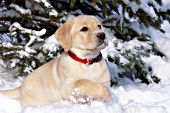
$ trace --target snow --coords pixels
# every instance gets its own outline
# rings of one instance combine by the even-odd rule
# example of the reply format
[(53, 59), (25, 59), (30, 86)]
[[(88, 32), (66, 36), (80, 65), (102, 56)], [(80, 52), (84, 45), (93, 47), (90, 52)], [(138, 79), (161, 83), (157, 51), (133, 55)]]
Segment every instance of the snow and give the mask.
[(32, 72), (33, 68), (30, 66), (29, 66), (25, 68), (24, 71), (26, 73), (30, 74)]
[(57, 104), (44, 106), (34, 107), (30, 107), (26, 108), (21, 112), (24, 113), (122, 113), (123, 110), (119, 104), (115, 103), (111, 105), (109, 103), (107, 104), (97, 102), (97, 103), (95, 102), (90, 105), (79, 105), (63, 104)]
[[(153, 72), (157, 77), (161, 78), (161, 83), (157, 84), (151, 83), (153, 84), (148, 85), (148, 86), (144, 84), (136, 85), (127, 79), (125, 80), (119, 81), (120, 86), (116, 87), (112, 89), (112, 93), (116, 96), (112, 98), (117, 98), (117, 103), (119, 103), (122, 107), (124, 112), (121, 113), (170, 113), (170, 71), (167, 71), (170, 69), (170, 65), (169, 61), (170, 57), (170, 50), (169, 52), (170, 44), (170, 40), (167, 34), (169, 34), (170, 33), (168, 27), (169, 29), (170, 24), (167, 22), (163, 22), (165, 23), (161, 27), (167, 32), (164, 34), (151, 28), (148, 32), (149, 33), (151, 34), (152, 38), (152, 40), (156, 43), (158, 47), (166, 56), (166, 59), (165, 57), (161, 58), (160, 56), (152, 55), (148, 58), (143, 57), (143, 60), (146, 64), (151, 65), (152, 69), (153, 67)], [(118, 48), (121, 48), (122, 52), (125, 49), (130, 49), (135, 52), (133, 49), (138, 46), (138, 47), (142, 45), (143, 46), (150, 48), (150, 46), (145, 43), (142, 43), (135, 39), (128, 42), (125, 42), (123, 46), (122, 44), (118, 45)], [(110, 64), (111, 68), (115, 70), (115, 71), (111, 73), (116, 73), (119, 71), (116, 65)], [(109, 50), (107, 47), (107, 51), (109, 52)], [(115, 51), (113, 48), (111, 51)]]
[(20, 59), (21, 58), (22, 58), (26, 56), (27, 57), (31, 56), (30, 55), (28, 52), (21, 50), (22, 51), (18, 51)]
[(39, 37), (45, 34), (46, 33), (46, 29), (45, 28), (41, 29), (43, 30), (37, 31), (30, 29), (25, 28), (21, 26), (18, 22), (14, 22), (9, 28), (9, 30), (11, 33), (16, 31), (17, 29), (20, 30), (21, 33), (26, 33), (24, 34), (28, 33), (26, 34), (31, 34), (31, 35)]
[(139, 34), (143, 34), (142, 33), (140, 29), (140, 25), (138, 21), (133, 21), (131, 24), (131, 28)]
[[(11, 37), (10, 34), (11, 33), (2, 33), (4, 34), (0, 35), (0, 43), (5, 43), (3, 44), (7, 43), (14, 44), (14, 45), (18, 44), (18, 39), (16, 38), (19, 38), (15, 36)], [(21, 44), (25, 44), (26, 43), (24, 39), (22, 39), (24, 38), (20, 36), (20, 37), (22, 40)]]
[[(156, 19), (158, 18), (153, 8), (154, 7), (149, 6), (148, 3), (148, 2), (152, 2), (149, 0), (143, 0), (139, 2), (142, 2), (138, 5), (139, 4), (135, 1), (123, 0), (125, 4), (131, 7), (133, 12), (135, 13), (140, 9), (141, 9), (147, 13), (152, 17)], [(158, 6), (157, 7), (158, 9)]]
[(161, 11), (166, 11), (170, 9), (170, 1), (168, 0), (162, 0), (163, 4), (161, 8)]
[(21, 7), (17, 6), (19, 5), (14, 4), (10, 4), (10, 7), (15, 8), (16, 11), (20, 12), (20, 13), (25, 15), (26, 14), (31, 15), (31, 11), (29, 9), (25, 9)]
[(45, 40), (45, 44), (43, 46), (43, 50), (45, 51), (50, 50), (48, 51), (52, 52), (57, 50), (57, 47), (59, 44), (56, 39), (54, 34), (52, 35)]
[(170, 23), (167, 21), (163, 21), (163, 25), (162, 23), (161, 28), (165, 30), (166, 31), (164, 35), (168, 38), (170, 38)]
[(33, 0), (39, 3), (43, 3), (45, 7), (51, 8), (52, 7), (51, 4), (49, 4), (48, 0)]
[(166, 86), (156, 85), (143, 86), (145, 85), (138, 86), (134, 85), (130, 85), (128, 86), (121, 86), (117, 88), (114, 89), (114, 91), (115, 95), (119, 97), (119, 103), (124, 106), (125, 111), (126, 111), (125, 113), (161, 113), (169, 113), (170, 107), (169, 103), (170, 99), (169, 91), (169, 85)]
[(43, 44), (43, 51), (45, 52), (49, 51), (48, 54), (49, 57), (53, 58), (55, 56), (51, 53), (55, 52), (61, 48), (59, 48), (60, 46), (55, 37), (55, 34), (54, 34), (50, 36), (45, 40), (44, 46)]
[[(44, 7), (48, 9), (50, 9), (49, 16), (53, 16), (57, 17), (58, 15), (58, 13), (49, 2), (48, 0), (26, 0), (25, 4), (27, 8), (31, 9), (29, 10), (34, 10), (42, 12), (44, 12), (44, 9), (41, 7)], [(32, 4), (34, 1), (34, 7)]]
[[(157, 77), (161, 78), (161, 83), (168, 84), (170, 83), (169, 80), (170, 82), (170, 78), (169, 74), (170, 76), (170, 71), (166, 71), (170, 69), (170, 63), (164, 60), (160, 57), (158, 56), (154, 56), (152, 54), (150, 58), (143, 59), (144, 62), (153, 67), (153, 74), (156, 74)], [(159, 68), (162, 67), (164, 68)]]
[(52, 15), (57, 17), (58, 16), (58, 12), (57, 14), (56, 10), (52, 9), (50, 13), (49, 14), (51, 17)]
[(13, 63), (10, 64), (10, 68), (14, 68), (16, 66), (16, 62), (17, 63), (20, 61), (16, 59), (12, 59), (11, 62)]
[(40, 37), (42, 36), (46, 33), (46, 29), (44, 27), (42, 30), (38, 31), (30, 29), (25, 28), (21, 26), (18, 22), (14, 22), (9, 28), (9, 32), (10, 30), (11, 35), (15, 35), (17, 32), (18, 29), (21, 33), (25, 34), (29, 34), (29, 38), (30, 38), (28, 42), (25, 46), (25, 51), (29, 53), (35, 53), (35, 50), (31, 49), (29, 46), (36, 41), (43, 41), (45, 40)]
[[(25, 0), (25, 4), (26, 8), (30, 9), (32, 11), (37, 11), (44, 12), (44, 10), (41, 5), (34, 2), (34, 0)], [(31, 4), (35, 3), (34, 4), (34, 5)], [(35, 0), (35, 1), (36, 1), (37, 0)]]
[(148, 58), (143, 58), (143, 59), (147, 64), (152, 66), (153, 68), (153, 74), (154, 74), (160, 78), (161, 78), (161, 83), (166, 84), (170, 84), (170, 71), (168, 71), (170, 68), (170, 50), (169, 52), (170, 48), (170, 35), (167, 34), (170, 34), (170, 30), (167, 28), (170, 28), (170, 24), (166, 21), (164, 21), (162, 25), (162, 29), (164, 29), (166, 31), (165, 34), (164, 34), (159, 31), (154, 30), (156, 29), (150, 28), (149, 31), (153, 41), (157, 44), (157, 46), (162, 53), (166, 56), (162, 58), (159, 56), (152, 55)]
[(21, 109), (21, 107), (18, 101), (14, 100), (12, 100), (0, 94), (0, 101), (1, 99), (0, 104), (0, 113), (19, 113)]
[[(8, 66), (3, 62), (4, 61), (0, 59), (0, 68), (1, 66), (0, 71), (0, 90), (10, 89), (13, 88), (17, 87), (21, 85), (21, 80), (23, 79), (20, 78), (16, 80), (17, 79), (12, 78), (13, 75), (9, 73), (11, 72), (9, 70), (8, 73), (6, 67)], [(0, 102), (0, 106), (1, 104), (3, 102)], [(1, 95), (0, 97), (1, 99)], [(1, 108), (0, 110), (1, 112)]]
[[(98, 102), (94, 101), (90, 104), (74, 104), (66, 102), (59, 103), (55, 103), (50, 105), (34, 106), (29, 106), (25, 108), (21, 109), (19, 104), (18, 102), (14, 100), (10, 100), (4, 96), (0, 95), (1, 102), (0, 103), (0, 113), (17, 113), (21, 110), (21, 112), (19, 113), (56, 113), (60, 112), (65, 113), (112, 113), (161, 113), (170, 113), (170, 105), (169, 107), (170, 99), (170, 85), (151, 85), (147, 86), (143, 84), (143, 85), (138, 86), (134, 85), (121, 86), (111, 89), (113, 94), (113, 98), (111, 101), (103, 103), (104, 102)], [(3, 103), (8, 103), (6, 104)]]

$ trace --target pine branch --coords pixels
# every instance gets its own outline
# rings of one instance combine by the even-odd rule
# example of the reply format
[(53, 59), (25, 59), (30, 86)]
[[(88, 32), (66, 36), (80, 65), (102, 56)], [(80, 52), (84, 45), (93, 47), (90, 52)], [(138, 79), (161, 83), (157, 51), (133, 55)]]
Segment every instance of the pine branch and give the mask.
[(21, 20), (29, 20), (36, 21), (37, 23), (41, 22), (41, 23), (46, 25), (55, 26), (55, 27), (58, 26), (58, 21), (59, 23), (60, 17), (61, 19), (63, 15), (62, 14), (57, 16), (57, 17), (52, 16), (52, 15), (47, 18), (40, 15), (47, 15), (45, 14), (47, 13), (42, 13), (39, 15), (30, 14), (32, 15), (29, 14), (31, 13), (23, 13), (23, 12), (18, 10), (16, 11), (14, 7), (11, 7), (11, 10), (8, 10), (0, 13), (0, 20), (6, 20), (4, 21), (9, 20), (11, 20), (12, 19), (20, 21)]
[(0, 44), (0, 51), (11, 51), (24, 50), (24, 47), (22, 46), (16, 46), (12, 45), (8, 46), (9, 45)]

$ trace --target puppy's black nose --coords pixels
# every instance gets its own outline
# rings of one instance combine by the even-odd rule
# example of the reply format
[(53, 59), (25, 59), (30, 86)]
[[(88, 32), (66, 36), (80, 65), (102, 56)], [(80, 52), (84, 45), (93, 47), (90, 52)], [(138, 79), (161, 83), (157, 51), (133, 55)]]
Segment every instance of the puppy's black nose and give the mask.
[(105, 38), (105, 33), (103, 32), (99, 32), (101, 33), (97, 33), (97, 37), (102, 40), (106, 39)]

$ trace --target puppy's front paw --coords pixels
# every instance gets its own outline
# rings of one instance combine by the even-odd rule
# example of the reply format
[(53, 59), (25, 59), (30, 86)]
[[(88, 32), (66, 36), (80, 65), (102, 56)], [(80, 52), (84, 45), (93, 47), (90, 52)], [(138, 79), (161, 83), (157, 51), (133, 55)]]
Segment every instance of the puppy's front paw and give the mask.
[(106, 101), (110, 99), (111, 98), (111, 94), (108, 88), (100, 84), (89, 80), (83, 79), (79, 80), (75, 83), (75, 88), (79, 89), (80, 91), (79, 93), (81, 94), (79, 95), (91, 97), (95, 100)]
[(69, 102), (76, 104), (90, 104), (93, 100), (93, 98), (89, 96), (81, 95), (80, 89), (76, 88), (74, 88), (72, 94), (69, 98)]
[(95, 99), (102, 101), (107, 101), (111, 99), (112, 97), (112, 95), (108, 88), (104, 86), (101, 86), (101, 91), (102, 89), (101, 95), (97, 98)]

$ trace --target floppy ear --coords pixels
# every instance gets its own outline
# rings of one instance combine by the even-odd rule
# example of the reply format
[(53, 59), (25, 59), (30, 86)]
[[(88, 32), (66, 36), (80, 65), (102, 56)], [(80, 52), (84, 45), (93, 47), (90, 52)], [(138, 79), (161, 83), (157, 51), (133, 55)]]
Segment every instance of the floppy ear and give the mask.
[(73, 20), (68, 20), (68, 21), (58, 28), (56, 32), (55, 31), (55, 36), (58, 42), (61, 44), (65, 51), (67, 51), (71, 48), (72, 44), (71, 29), (73, 24)]

